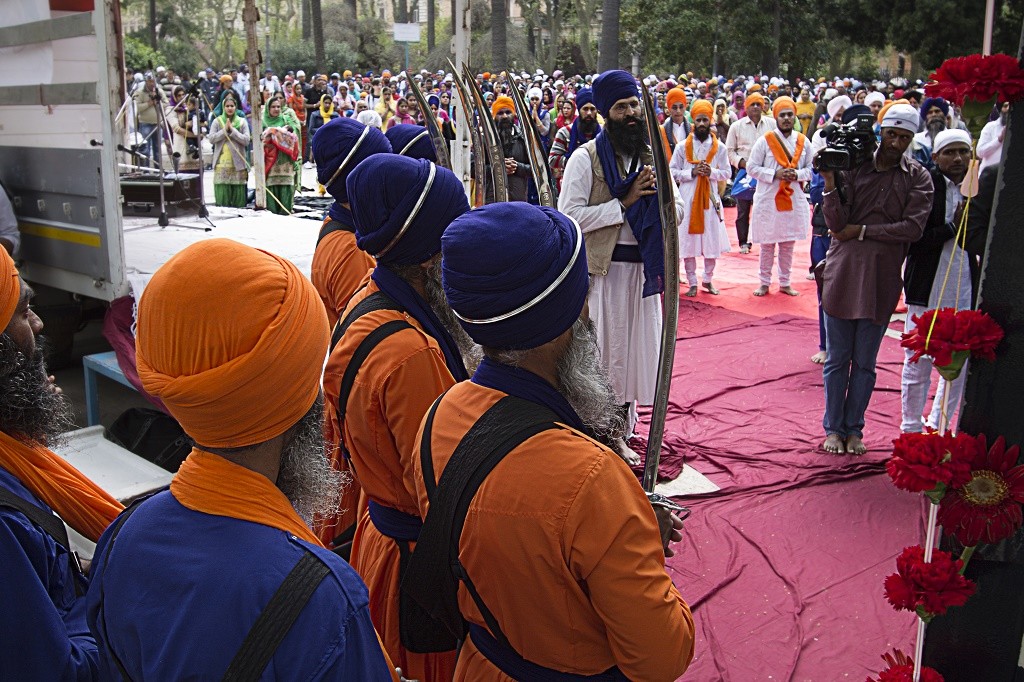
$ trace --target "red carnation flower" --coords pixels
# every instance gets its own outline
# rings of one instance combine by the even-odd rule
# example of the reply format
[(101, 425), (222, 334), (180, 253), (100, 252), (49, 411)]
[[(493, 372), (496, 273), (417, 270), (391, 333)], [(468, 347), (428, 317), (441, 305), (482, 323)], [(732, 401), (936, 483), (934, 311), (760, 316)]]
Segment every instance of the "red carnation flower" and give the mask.
[(908, 433), (902, 434), (894, 442), (893, 456), (886, 464), (886, 469), (896, 487), (909, 492), (925, 492), (934, 491), (938, 493), (932, 500), (938, 502), (947, 486), (961, 486), (970, 479), (970, 467), (968, 462), (972, 459), (978, 446), (974, 438), (965, 434), (947, 434), (941, 436), (934, 432), (929, 434)]
[(902, 335), (901, 345), (915, 352), (909, 362), (917, 362), (924, 354), (932, 357), (936, 368), (945, 379), (953, 380), (958, 376), (969, 354), (992, 361), (995, 357), (994, 351), (1003, 337), (1003, 330), (991, 317), (980, 311), (943, 308), (938, 310), (929, 310), (911, 319), (917, 324), (914, 329)]
[(959, 346), (965, 346), (973, 356), (982, 358), (990, 361), (995, 359), (995, 349), (1003, 338), (1005, 332), (991, 317), (981, 311), (973, 310), (961, 310), (955, 315), (956, 327), (955, 338)]
[(1024, 502), (1024, 465), (1017, 466), (1019, 446), (1007, 448), (1003, 438), (999, 437), (989, 450), (984, 435), (978, 435), (978, 447), (969, 461), (970, 477), (967, 482), (948, 491), (941, 501), (937, 521), (960, 542), (966, 546), (996, 543), (1014, 534), (1024, 521), (1021, 506)]
[(1024, 73), (1017, 59), (1009, 55), (1001, 54), (986, 56), (978, 54), (948, 59), (930, 76), (931, 82), (924, 88), (928, 97), (941, 97), (959, 106), (963, 106), (965, 99), (986, 102), (998, 96), (1000, 103), (1018, 101), (1024, 94)]
[[(887, 669), (880, 672), (879, 677), (875, 678), (868, 677), (866, 682), (912, 682), (914, 661), (900, 650), (896, 649), (892, 653), (883, 654), (882, 659), (888, 665)], [(930, 667), (923, 666), (921, 671), (920, 682), (944, 682), (943, 676)]]
[(930, 563), (924, 562), (924, 549), (920, 546), (906, 547), (897, 560), (897, 573), (886, 577), (885, 584), (886, 598), (895, 609), (915, 611), (925, 620), (929, 620), (932, 616), (944, 614), (950, 606), (962, 606), (975, 591), (975, 584), (959, 574), (963, 561), (952, 558), (950, 553), (935, 549)]

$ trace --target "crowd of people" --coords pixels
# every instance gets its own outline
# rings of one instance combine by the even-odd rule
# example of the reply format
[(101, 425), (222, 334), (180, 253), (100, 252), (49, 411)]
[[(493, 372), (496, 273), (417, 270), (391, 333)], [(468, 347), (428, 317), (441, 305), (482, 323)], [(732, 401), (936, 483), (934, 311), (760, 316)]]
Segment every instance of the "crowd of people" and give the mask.
[[(677, 679), (695, 654), (691, 610), (664, 568), (683, 526), (671, 503), (646, 496), (629, 466), (640, 459), (628, 446), (640, 406), (654, 399), (666, 268), (682, 267), (688, 296), (715, 295), (715, 260), (730, 249), (722, 207), (735, 199), (740, 251), (758, 248), (759, 296), (769, 295), (775, 268), (781, 293), (791, 296), (794, 245), (813, 232), (821, 292), (824, 451), (862, 455), (864, 416), (873, 389), (875, 357), (902, 290), (912, 311), (939, 305), (971, 306), (988, 216), (979, 216), (965, 239), (954, 239), (972, 141), (949, 104), (887, 83), (789, 82), (777, 78), (643, 79), (615, 69), (592, 77), (478, 75), (504, 146), (509, 200), (471, 208), (462, 180), (438, 164), (403, 74), (317, 76), (304, 94), (304, 74), (259, 80), (273, 157), (267, 181), (282, 206), (302, 158), (333, 200), (318, 236), (309, 280), (286, 259), (229, 240), (209, 239), (183, 249), (158, 270), (137, 303), (136, 364), (142, 384), (182, 426), (195, 445), (169, 487), (127, 509), (48, 449), (67, 426), (67, 403), (46, 372), (28, 287), (5, 252), (0, 257), (0, 541), (0, 575), (14, 597), (0, 620), (0, 667), (16, 679), (287, 678), (390, 680)], [(166, 107), (208, 121), (218, 202), (238, 202), (247, 177), (245, 70), (200, 79), (218, 88), (190, 106), (172, 81)], [(508, 87), (523, 87), (559, 190), (556, 207), (530, 204), (533, 172)], [(665, 263), (653, 154), (663, 146), (670, 158), (672, 204), (680, 235), (680, 263)], [(825, 125), (839, 123), (870, 139), (868, 152), (843, 166), (821, 164)], [(908, 363), (904, 376), (904, 431), (921, 431), (930, 371)], [(460, 124), (448, 74), (416, 73), (443, 130)], [(982, 193), (990, 192), (1008, 112), (998, 112), (987, 130)], [(142, 76), (137, 116), (142, 133), (166, 94), (155, 76)], [(664, 145), (648, 144), (641, 87), (656, 93)], [(58, 518), (95, 546), (90, 565), (81, 563)], [(969, 262), (957, 287), (942, 286), (945, 264)]]

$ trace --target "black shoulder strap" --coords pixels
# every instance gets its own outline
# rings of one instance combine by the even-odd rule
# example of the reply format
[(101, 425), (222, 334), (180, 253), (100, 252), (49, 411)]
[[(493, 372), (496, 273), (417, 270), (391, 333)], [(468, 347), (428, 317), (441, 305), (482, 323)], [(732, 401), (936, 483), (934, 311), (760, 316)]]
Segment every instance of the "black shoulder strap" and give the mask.
[(448, 389), (437, 398), (431, 406), (426, 416), (421, 436), (420, 453), (421, 469), (428, 501), (432, 502), (436, 491), (437, 483), (433, 465), (431, 443), (433, 422), (439, 404), (450, 389)]
[(330, 572), (330, 568), (312, 552), (305, 551), (302, 557), (284, 580), (253, 625), (224, 675), (223, 682), (254, 682), (259, 679), (281, 643), (320, 584)]
[[(546, 407), (507, 395), (484, 413), (462, 439), (449, 460), (438, 482), (423, 526), (402, 585), (405, 591), (456, 637), (464, 636), (465, 625), (458, 607), (457, 596), (458, 580), (464, 582), (494, 637), (504, 644), (509, 645), (493, 614), (482, 601), (458, 557), (459, 543), (470, 503), (485, 479), (503, 458), (520, 444), (540, 432), (556, 427), (557, 416)], [(433, 478), (433, 466), (424, 471), (424, 478)], [(429, 439), (430, 423), (424, 426), (424, 438)]]
[(355, 306), (348, 316), (339, 319), (333, 331), (329, 352), (332, 352), (352, 323), (367, 313), (385, 309), (390, 310), (402, 311), (401, 306), (381, 290), (366, 297)]
[(325, 237), (334, 232), (345, 231), (353, 233), (355, 232), (355, 228), (335, 220), (331, 219), (320, 229), (316, 246), (319, 246), (320, 243)]
[(67, 530), (62, 520), (57, 516), (15, 494), (6, 488), (0, 486), (0, 506), (16, 510), (23, 514), (32, 522), (37, 525), (52, 539), (66, 550), (71, 551)]

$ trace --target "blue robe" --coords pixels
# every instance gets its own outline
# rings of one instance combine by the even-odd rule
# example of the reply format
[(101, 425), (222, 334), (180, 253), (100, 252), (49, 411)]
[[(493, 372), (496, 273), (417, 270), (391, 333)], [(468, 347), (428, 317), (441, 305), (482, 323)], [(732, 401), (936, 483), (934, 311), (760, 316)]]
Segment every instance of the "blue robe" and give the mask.
[[(84, 577), (73, 573), (65, 550), (21, 513), (5, 507), (0, 509), (0, 623), (0, 677), (6, 680), (98, 680), (98, 657), (96, 644), (87, 627), (85, 616), (85, 599), (75, 597), (75, 579), (85, 581)], [(51, 509), (37, 498), (6, 470), (0, 468), (0, 485), (26, 500), (46, 510)]]
[(112, 679), (120, 679), (109, 650), (113, 650), (133, 680), (220, 679), (258, 616), (306, 550), (312, 551), (332, 569), (314, 593), (264, 671), (262, 680), (391, 680), (391, 675), (369, 616), (367, 589), (353, 570), (338, 556), (274, 528), (242, 520), (193, 511), (181, 505), (167, 490), (142, 503), (122, 527), (108, 559), (106, 552), (110, 529), (101, 537), (95, 554), (87, 600), (89, 625), (97, 637), (103, 671)]

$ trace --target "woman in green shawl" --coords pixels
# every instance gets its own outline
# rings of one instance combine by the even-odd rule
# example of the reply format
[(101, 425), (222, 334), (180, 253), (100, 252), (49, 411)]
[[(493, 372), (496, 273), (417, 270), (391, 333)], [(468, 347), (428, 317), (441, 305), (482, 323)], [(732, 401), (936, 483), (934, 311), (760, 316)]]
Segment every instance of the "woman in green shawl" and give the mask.
[(286, 115), (283, 96), (276, 95), (270, 98), (263, 112), (263, 148), (268, 195), (267, 208), (272, 212), (280, 214), (290, 214), (293, 205), (295, 173), (295, 165), (300, 159), (297, 130), (299, 130), (293, 111), (291, 117)]
[(224, 95), (221, 102), (222, 113), (214, 118), (207, 140), (213, 145), (214, 189), (216, 204), (220, 206), (242, 207), (246, 205), (247, 192), (248, 168), (245, 157), (246, 149), (250, 140), (250, 132), (245, 118), (237, 112), (237, 103), (233, 95), (229, 93)]

